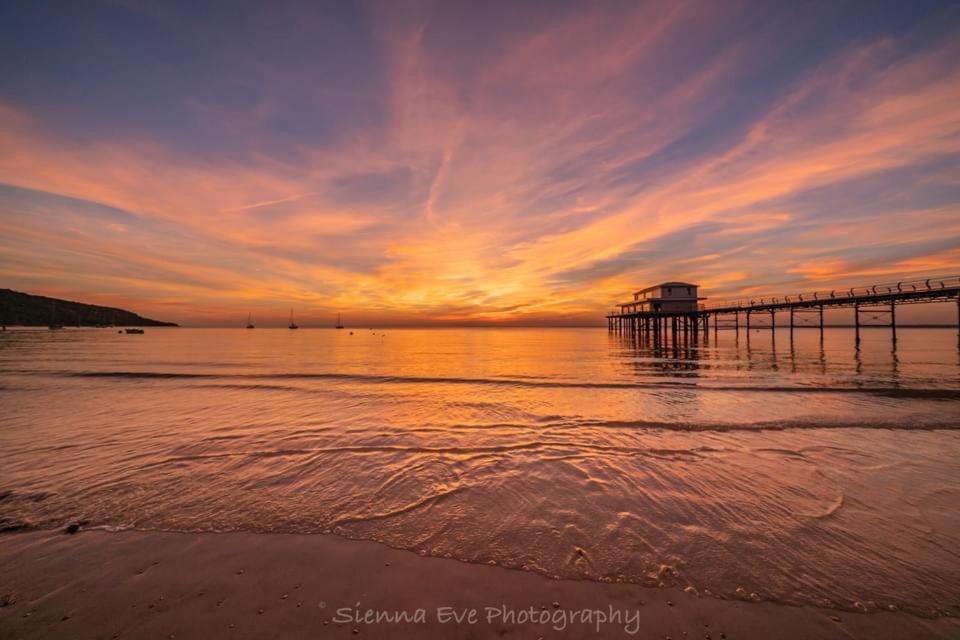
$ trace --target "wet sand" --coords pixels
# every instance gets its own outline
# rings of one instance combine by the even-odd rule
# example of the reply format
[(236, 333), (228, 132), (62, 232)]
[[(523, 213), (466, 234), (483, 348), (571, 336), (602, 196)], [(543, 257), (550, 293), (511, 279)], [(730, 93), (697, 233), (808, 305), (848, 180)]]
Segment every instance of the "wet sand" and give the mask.
[[(292, 638), (315, 637), (424, 638), (690, 638), (720, 640), (746, 638), (960, 638), (960, 620), (953, 618), (925, 619), (901, 612), (854, 613), (760, 602), (727, 601), (666, 589), (572, 580), (552, 580), (533, 573), (427, 557), (377, 544), (324, 535), (258, 534), (241, 533), (211, 534), (81, 531), (74, 535), (48, 531), (4, 534), (0, 542), (0, 638)], [(584, 611), (621, 612), (620, 622), (583, 623)], [(366, 623), (367, 610), (392, 613), (405, 610), (411, 619)], [(452, 614), (476, 609), (476, 623), (454, 621)], [(521, 620), (532, 613), (539, 621)]]

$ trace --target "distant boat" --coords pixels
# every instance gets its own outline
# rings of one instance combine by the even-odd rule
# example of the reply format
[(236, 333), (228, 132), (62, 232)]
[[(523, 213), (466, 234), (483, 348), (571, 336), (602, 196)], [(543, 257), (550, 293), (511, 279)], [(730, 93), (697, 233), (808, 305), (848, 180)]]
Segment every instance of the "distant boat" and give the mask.
[(299, 328), (297, 324), (294, 322), (294, 318), (293, 311), (291, 308), (290, 315), (290, 323), (288, 327), (288, 328), (292, 330), (297, 329)]
[(56, 321), (56, 301), (52, 302), (51, 316), (51, 320), (48, 326), (49, 330), (58, 330), (63, 329), (63, 324)]
[(246, 329), (254, 329), (255, 327), (253, 323), (252, 324), (252, 319), (251, 314), (248, 313), (248, 320), (246, 325)]
[(144, 330), (140, 328), (126, 328), (125, 331), (126, 334), (144, 334)]
[(337, 323), (335, 328), (338, 329), (344, 329), (344, 327), (341, 321), (341, 315), (342, 314), (338, 313), (338, 318)]

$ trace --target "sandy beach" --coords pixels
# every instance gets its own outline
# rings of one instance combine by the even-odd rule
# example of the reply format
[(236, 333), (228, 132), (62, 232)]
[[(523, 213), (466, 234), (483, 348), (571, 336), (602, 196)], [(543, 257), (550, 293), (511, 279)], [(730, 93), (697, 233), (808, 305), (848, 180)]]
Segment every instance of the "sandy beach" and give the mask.
[[(282, 638), (331, 637), (412, 638), (623, 638), (954, 638), (960, 636), (960, 621), (952, 618), (925, 619), (900, 612), (857, 613), (756, 602), (725, 601), (669, 589), (569, 580), (553, 580), (532, 573), (426, 557), (373, 543), (322, 535), (252, 534), (200, 534), (82, 531), (74, 535), (48, 531), (6, 534), (0, 540), (0, 588), (5, 606), (0, 607), (0, 638)], [(406, 611), (406, 620), (395, 618)]]

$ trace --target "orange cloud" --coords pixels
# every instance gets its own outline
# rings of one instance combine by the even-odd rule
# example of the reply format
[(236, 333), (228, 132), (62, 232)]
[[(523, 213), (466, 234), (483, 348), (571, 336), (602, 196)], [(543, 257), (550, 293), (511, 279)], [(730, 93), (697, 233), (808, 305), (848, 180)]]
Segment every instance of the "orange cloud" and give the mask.
[[(326, 145), (294, 143), (290, 160), (271, 151), (271, 132), (259, 128), (279, 107), (270, 95), (240, 122), (196, 100), (188, 101), (194, 113), (226, 131), (250, 131), (249, 152), (232, 157), (196, 157), (146, 132), (82, 144), (55, 132), (22, 109), (0, 102), (0, 182), (19, 191), (0, 194), (0, 267), (5, 278), (36, 290), (128, 299), (146, 312), (153, 305), (183, 321), (236, 317), (252, 305), (284, 309), (293, 304), (317, 315), (350, 308), (374, 321), (597, 321), (613, 300), (647, 282), (674, 277), (697, 279), (718, 295), (904, 272), (949, 269), (958, 253), (940, 246), (945, 237), (960, 237), (956, 203), (910, 201), (933, 198), (951, 174), (941, 166), (960, 151), (960, 76), (956, 41), (941, 40), (913, 50), (891, 37), (849, 48), (794, 78), (727, 131), (718, 115), (733, 85), (754, 72), (770, 34), (716, 49), (696, 65), (665, 71), (683, 49), (679, 43), (709, 38), (725, 21), (708, 6), (678, 4), (668, 10), (650, 4), (617, 16), (593, 7), (569, 12), (528, 31), (513, 33), (475, 59), (459, 51), (437, 54), (428, 18), (378, 24), (386, 87), (382, 128), (345, 135)], [(901, 191), (873, 214), (884, 224), (863, 224), (864, 212), (840, 211), (821, 192), (847, 184), (852, 194), (868, 181), (930, 165), (940, 182), (925, 184), (906, 174), (895, 178)], [(311, 86), (312, 78), (290, 78), (289, 83)]]

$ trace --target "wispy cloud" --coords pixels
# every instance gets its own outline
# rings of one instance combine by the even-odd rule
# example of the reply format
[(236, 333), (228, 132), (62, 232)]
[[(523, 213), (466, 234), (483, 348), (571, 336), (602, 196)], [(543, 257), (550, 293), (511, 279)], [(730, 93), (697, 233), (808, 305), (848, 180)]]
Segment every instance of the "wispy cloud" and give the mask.
[[(197, 70), (185, 65), (180, 85), (153, 58), (137, 60), (144, 93), (161, 97), (169, 112), (157, 114), (111, 65), (111, 49), (90, 60), (89, 88), (102, 90), (102, 99), (54, 100), (80, 86), (56, 70), (66, 62), (49, 51), (29, 74), (12, 74), (0, 87), (0, 269), (5, 284), (35, 291), (127, 303), (183, 321), (221, 322), (248, 309), (296, 306), (309, 316), (346, 308), (370, 322), (594, 322), (613, 300), (645, 283), (667, 278), (695, 279), (716, 296), (957, 269), (960, 234), (960, 110), (960, 51), (956, 11), (891, 15), (873, 27), (810, 45), (824, 22), (856, 19), (820, 9), (745, 5), (720, 12), (711, 2), (547, 7), (512, 6), (499, 12), (427, 4), (414, 10), (376, 4), (321, 20), (309, 10), (263, 15), (258, 27), (224, 18), (222, 42), (203, 43), (197, 25), (170, 9), (138, 15), (148, 49), (174, 33), (206, 56)], [(124, 85), (131, 98), (124, 125), (111, 127), (98, 110), (115, 112)], [(267, 43), (254, 58), (240, 45), (252, 34)], [(31, 46), (26, 40), (7, 45), (22, 54)], [(309, 37), (314, 27), (329, 39)]]

